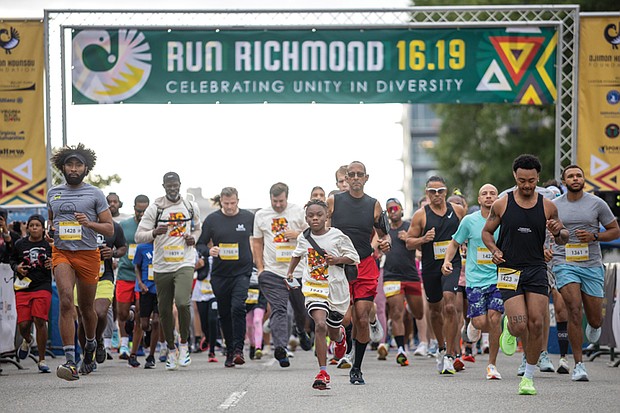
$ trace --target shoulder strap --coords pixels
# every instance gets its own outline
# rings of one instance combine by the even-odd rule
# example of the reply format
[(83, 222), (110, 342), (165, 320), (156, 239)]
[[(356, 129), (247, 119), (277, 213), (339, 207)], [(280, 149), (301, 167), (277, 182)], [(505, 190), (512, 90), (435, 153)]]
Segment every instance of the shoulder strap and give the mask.
[(311, 229), (307, 228), (303, 233), (304, 236), (308, 241), (316, 252), (320, 254), (323, 258), (326, 254), (326, 253), (316, 242), (312, 237), (311, 234)]

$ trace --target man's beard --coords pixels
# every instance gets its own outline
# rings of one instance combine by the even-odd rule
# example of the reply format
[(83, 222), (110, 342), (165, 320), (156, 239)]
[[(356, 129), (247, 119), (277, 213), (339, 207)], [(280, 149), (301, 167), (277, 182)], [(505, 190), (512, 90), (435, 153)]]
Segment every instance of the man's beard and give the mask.
[(77, 185), (81, 184), (87, 174), (86, 170), (83, 174), (79, 175), (76, 177), (69, 176), (69, 175), (63, 172), (63, 174), (68, 185), (76, 186)]
[(579, 191), (583, 190), (583, 185), (578, 186), (580, 187), (576, 189), (574, 189), (569, 185), (566, 186), (568, 192), (576, 193), (581, 192)]

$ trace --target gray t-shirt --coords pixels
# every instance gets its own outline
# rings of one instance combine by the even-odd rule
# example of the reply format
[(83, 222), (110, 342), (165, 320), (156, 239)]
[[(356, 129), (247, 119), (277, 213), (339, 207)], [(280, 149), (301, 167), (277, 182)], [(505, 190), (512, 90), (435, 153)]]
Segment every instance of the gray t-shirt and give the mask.
[(50, 189), (48, 193), (48, 209), (52, 211), (53, 225), (55, 229), (54, 244), (56, 248), (73, 251), (82, 250), (97, 250), (97, 234), (94, 230), (82, 227), (75, 217), (75, 212), (84, 213), (90, 221), (98, 222), (98, 215), (109, 208), (105, 196), (101, 190), (89, 184), (84, 184), (76, 188), (71, 188), (65, 184), (61, 184)]
[[(609, 207), (602, 199), (585, 191), (580, 199), (572, 202), (568, 200), (566, 193), (553, 201), (557, 207), (560, 220), (569, 232), (569, 240), (566, 246), (554, 244), (552, 265), (569, 264), (581, 267), (593, 267), (602, 266), (602, 258), (599, 241), (587, 243), (587, 252), (575, 234), (576, 230), (584, 230), (593, 233), (598, 233), (600, 224), (605, 226), (616, 220)], [(568, 261), (566, 255), (567, 247), (569, 250)]]

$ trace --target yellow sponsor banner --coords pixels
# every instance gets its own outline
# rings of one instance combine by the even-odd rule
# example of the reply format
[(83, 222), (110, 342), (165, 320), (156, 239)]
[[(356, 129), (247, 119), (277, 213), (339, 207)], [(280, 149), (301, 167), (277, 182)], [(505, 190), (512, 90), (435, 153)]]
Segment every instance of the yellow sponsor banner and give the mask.
[(38, 204), (46, 202), (46, 175), (47, 169), (44, 127), (44, 85), (43, 81), (44, 63), (44, 24), (39, 21), (22, 21), (0, 20), (0, 204), (7, 205)]
[(577, 163), (584, 169), (586, 177), (586, 190), (620, 190), (620, 13), (611, 13), (603, 17), (582, 15), (580, 19), (578, 121), (577, 150)]

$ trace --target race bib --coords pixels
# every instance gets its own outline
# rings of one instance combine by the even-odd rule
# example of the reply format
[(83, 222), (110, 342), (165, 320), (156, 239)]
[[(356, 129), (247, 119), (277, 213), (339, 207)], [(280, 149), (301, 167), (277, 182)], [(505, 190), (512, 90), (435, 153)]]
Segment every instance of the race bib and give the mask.
[(449, 239), (448, 241), (434, 242), (433, 245), (434, 259), (437, 260), (443, 260), (445, 257), (446, 251), (450, 243)]
[(100, 262), (99, 273), (99, 277), (100, 279), (103, 275), (105, 271), (105, 263), (102, 259)]
[(492, 264), (493, 264), (492, 258), (493, 256), (490, 251), (486, 248), (482, 247), (478, 247), (477, 250), (477, 264), (481, 265)]
[(238, 243), (232, 243), (228, 244), (222, 243), (218, 245), (220, 249), (219, 256), (221, 260), (239, 260), (239, 247)]
[(327, 282), (323, 283), (306, 281), (304, 282), (303, 295), (306, 297), (313, 297), (322, 299), (327, 300), (329, 295), (329, 285)]
[(291, 260), (293, 251), (295, 250), (295, 246), (289, 245), (280, 245), (276, 246), (276, 262), (284, 262), (289, 263)]
[(148, 266), (147, 276), (147, 280), (150, 281), (154, 281), (154, 273), (153, 266), (154, 265), (150, 264)]
[(133, 261), (137, 247), (137, 244), (129, 244), (128, 250), (127, 252), (127, 256), (129, 260)]
[(248, 289), (248, 294), (247, 298), (245, 302), (247, 304), (258, 304), (258, 302), (260, 291), (257, 289)]
[(516, 270), (504, 267), (498, 267), (498, 274), (497, 289), (503, 289), (516, 290), (517, 288), (521, 272)]
[(15, 277), (14, 286), (14, 290), (18, 291), (24, 289), (28, 288), (31, 282), (31, 278), (25, 277), (22, 279), (17, 278), (19, 277)]
[(164, 246), (164, 262), (179, 262), (183, 261), (184, 257), (184, 246)]
[(78, 221), (60, 221), (59, 224), (59, 239), (67, 241), (82, 240), (82, 227)]
[(212, 288), (210, 281), (204, 280), (201, 283), (201, 285), (200, 290), (201, 294), (211, 294), (213, 293)]
[(587, 261), (589, 258), (589, 249), (587, 243), (570, 243), (565, 245), (566, 261), (571, 262)]
[(399, 281), (385, 281), (383, 284), (383, 288), (385, 295), (387, 298), (400, 294), (401, 288), (401, 282)]

